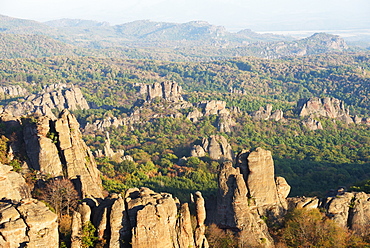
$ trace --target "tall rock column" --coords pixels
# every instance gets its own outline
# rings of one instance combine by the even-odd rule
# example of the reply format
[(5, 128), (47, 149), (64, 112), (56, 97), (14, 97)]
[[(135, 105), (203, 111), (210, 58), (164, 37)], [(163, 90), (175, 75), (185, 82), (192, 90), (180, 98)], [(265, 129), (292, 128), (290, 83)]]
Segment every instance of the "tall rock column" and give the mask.
[(55, 129), (58, 134), (59, 142), (59, 147), (62, 157), (62, 159), (65, 164), (65, 172), (68, 178), (73, 179), (78, 179), (81, 184), (80, 192), (83, 198), (87, 198), (91, 197), (96, 198), (102, 198), (102, 184), (99, 171), (92, 153), (83, 140), (82, 135), (79, 129), (79, 124), (76, 119), (68, 110), (64, 110), (56, 121), (55, 124)]
[(259, 246), (268, 247), (273, 247), (273, 241), (268, 232), (266, 223), (262, 220), (252, 199), (248, 197), (248, 191), (243, 176), (240, 171), (240, 168), (234, 168), (231, 162), (224, 162), (220, 171), (218, 183), (219, 185), (219, 189), (217, 197), (217, 204), (218, 224), (220, 228), (232, 230), (238, 232), (240, 238), (238, 241), (240, 246), (255, 247)]
[(202, 196), (201, 192), (197, 191), (195, 194), (195, 202), (196, 212), (197, 226), (195, 230), (195, 243), (197, 248), (207, 248), (209, 247), (208, 242), (205, 236), (205, 226), (204, 224), (206, 217), (205, 202), (203, 197)]
[[(261, 148), (257, 148), (253, 151), (244, 151), (238, 154), (236, 161), (237, 161), (237, 166), (240, 167), (248, 190), (248, 197), (254, 201), (259, 211), (260, 215), (263, 215), (271, 217), (279, 217), (284, 213), (287, 208), (287, 204), (285, 198), (289, 192), (290, 188), (285, 179), (279, 178), (276, 182), (275, 180), (273, 159), (270, 151)], [(279, 184), (279, 191), (277, 185), (277, 184)]]

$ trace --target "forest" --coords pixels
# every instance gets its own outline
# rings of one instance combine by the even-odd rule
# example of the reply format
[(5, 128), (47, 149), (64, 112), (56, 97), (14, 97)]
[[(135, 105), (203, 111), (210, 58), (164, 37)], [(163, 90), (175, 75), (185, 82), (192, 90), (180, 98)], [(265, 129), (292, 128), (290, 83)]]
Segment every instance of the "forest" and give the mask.
[[(124, 118), (135, 110), (146, 108), (147, 116), (171, 110), (171, 104), (161, 99), (140, 105), (145, 99), (137, 94), (136, 85), (168, 81), (176, 81), (183, 89), (184, 100), (193, 103), (208, 100), (223, 100), (228, 108), (237, 108), (241, 111), (236, 117), (236, 124), (231, 132), (221, 132), (217, 129), (218, 115), (203, 116), (198, 122), (191, 122), (185, 115), (194, 109), (182, 109), (183, 118), (163, 117), (145, 119), (135, 124), (109, 128), (105, 131), (85, 132), (83, 137), (93, 151), (103, 148), (108, 130), (113, 150), (121, 149), (134, 159), (121, 161), (105, 157), (97, 158), (99, 168), (102, 172), (105, 189), (110, 192), (121, 192), (131, 187), (146, 186), (158, 191), (167, 191), (182, 199), (186, 199), (189, 193), (201, 189), (206, 197), (214, 197), (217, 186), (216, 179), (219, 162), (207, 157), (189, 157), (191, 148), (205, 137), (216, 134), (224, 135), (235, 153), (247, 149), (262, 147), (272, 151), (277, 175), (285, 177), (292, 188), (291, 195), (324, 195), (331, 189), (343, 186), (361, 189), (370, 176), (370, 126), (362, 124), (347, 124), (324, 117), (318, 118), (324, 129), (312, 131), (301, 124), (302, 118), (297, 115), (296, 104), (301, 99), (315, 97), (334, 97), (344, 102), (352, 116), (369, 117), (370, 54), (366, 52), (354, 53), (339, 53), (271, 60), (248, 57), (242, 57), (228, 60), (205, 62), (166, 62), (162, 61), (87, 57), (71, 57), (63, 56), (35, 59), (0, 59), (0, 82), (4, 85), (20, 85), (32, 93), (40, 91), (42, 86), (54, 83), (68, 83), (80, 87), (92, 109), (73, 111), (82, 126), (109, 117)], [(281, 109), (287, 121), (255, 120), (249, 114), (271, 103), (274, 110)], [(2, 105), (17, 99), (2, 96)]]

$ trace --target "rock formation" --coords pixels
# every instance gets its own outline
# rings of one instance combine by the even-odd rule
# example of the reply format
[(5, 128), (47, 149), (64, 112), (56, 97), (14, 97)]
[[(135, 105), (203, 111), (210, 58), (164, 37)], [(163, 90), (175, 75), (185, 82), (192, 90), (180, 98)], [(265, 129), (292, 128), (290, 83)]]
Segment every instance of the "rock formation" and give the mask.
[(218, 115), (217, 123), (217, 127), (220, 132), (230, 132), (232, 131), (232, 127), (236, 125), (235, 121), (232, 117), (230, 110), (226, 109), (226, 102), (224, 101), (220, 101), (213, 100), (209, 101), (203, 101), (197, 104), (195, 104), (195, 106), (194, 110), (188, 113), (187, 118), (193, 122), (196, 122), (201, 118), (205, 116), (214, 115)]
[(309, 117), (326, 117), (340, 120), (344, 122), (349, 124), (354, 123), (353, 119), (349, 114), (349, 110), (344, 107), (344, 102), (334, 98), (330, 98), (313, 98), (306, 100), (304, 99), (298, 102), (297, 107), (299, 116), (302, 117), (308, 116)]
[(220, 228), (233, 230), (238, 233), (240, 238), (239, 243), (240, 246), (253, 247), (263, 246), (264, 247), (273, 247), (273, 241), (270, 235), (269, 235), (266, 223), (262, 220), (257, 210), (252, 198), (248, 197), (248, 190), (242, 174), (239, 167), (237, 168), (233, 167), (232, 162), (225, 162), (222, 166), (219, 175), (218, 183), (219, 187), (217, 198), (217, 223)]
[(45, 205), (45, 204), (34, 199), (27, 199), (17, 203), (10, 201), (0, 201), (0, 247), (8, 247), (12, 248), (23, 247), (58, 247), (59, 241), (57, 215), (49, 210)]
[(92, 123), (87, 123), (84, 129), (86, 132), (103, 131), (112, 126), (118, 128), (116, 127), (122, 126), (127, 124), (125, 119), (119, 119), (116, 117), (106, 117), (108, 118), (96, 120)]
[(234, 167), (232, 162), (224, 162), (221, 168), (218, 181), (219, 189), (217, 197), (217, 217), (219, 227), (233, 230), (239, 233), (239, 245), (255, 247), (259, 246), (268, 247), (273, 247), (273, 241), (267, 230), (267, 225), (262, 219), (267, 218), (271, 221), (278, 221), (286, 212), (288, 208), (288, 203), (286, 199), (290, 191), (290, 187), (287, 183), (284, 178), (280, 177), (275, 178), (274, 173), (274, 167), (271, 152), (260, 148), (250, 151), (243, 151), (238, 154), (236, 158), (236, 164)]
[(111, 143), (108, 132), (106, 132), (106, 138), (104, 146), (104, 155), (109, 158), (114, 159), (116, 159), (118, 161), (122, 161), (122, 157), (124, 156), (124, 152), (123, 150), (119, 150), (116, 152), (115, 153), (111, 147), (110, 148)]
[(18, 85), (10, 85), (8, 86), (0, 86), (0, 97), (1, 99), (14, 98), (12, 97), (26, 96), (28, 93), (28, 91), (20, 86)]
[(177, 84), (176, 82), (166, 81), (161, 83), (147, 84), (135, 84), (135, 86), (139, 86), (139, 93), (142, 95), (146, 95), (146, 99), (147, 101), (151, 101), (158, 97), (167, 101), (174, 102), (184, 101), (183, 100), (181, 93), (182, 95), (182, 87)]
[[(170, 248), (186, 248), (190, 247), (203, 248), (208, 248), (208, 244), (205, 234), (205, 220), (206, 216), (204, 199), (199, 191), (195, 193), (196, 198), (195, 205), (196, 210), (195, 215), (197, 221), (195, 229), (193, 230), (189, 208), (187, 203), (182, 204), (170, 194), (166, 193), (157, 193), (147, 188), (143, 187), (139, 189), (133, 188), (127, 190), (124, 197), (114, 194), (105, 199), (97, 206), (91, 205), (92, 211), (94, 213), (91, 217), (92, 222), (97, 229), (97, 233), (100, 239), (106, 239), (107, 247), (112, 248), (128, 247), (137, 248), (157, 247)], [(84, 220), (84, 215), (80, 206), (78, 211), (73, 214), (72, 235), (72, 245), (74, 242), (76, 248), (81, 242), (81, 230)], [(85, 203), (84, 208), (89, 206)]]
[(197, 225), (195, 231), (195, 243), (197, 248), (207, 248), (209, 247), (208, 242), (205, 236), (205, 228), (206, 228), (204, 223), (206, 219), (205, 201), (204, 200), (201, 193), (199, 191), (195, 193), (195, 199), (196, 215)]
[(64, 109), (57, 120), (53, 120), (48, 117), (43, 116), (39, 117), (32, 117), (24, 119), (24, 139), (27, 153), (30, 160), (30, 166), (34, 169), (53, 176), (66, 176), (67, 178), (75, 180), (82, 198), (89, 197), (101, 198), (102, 196), (100, 173), (97, 168), (94, 158), (90, 150), (82, 139), (82, 135), (79, 129), (79, 124), (74, 116)]
[(0, 163), (0, 199), (10, 199), (18, 201), (25, 198), (29, 198), (30, 196), (30, 190), (23, 177), (19, 174), (11, 170), (14, 168), (12, 166), (4, 165)]
[(327, 215), (331, 218), (342, 227), (348, 227), (356, 233), (360, 235), (366, 235), (370, 234), (369, 226), (370, 216), (370, 195), (363, 192), (344, 192), (332, 197), (328, 197), (324, 202), (322, 206), (326, 209)]
[(283, 111), (281, 110), (276, 110), (276, 111), (272, 113), (272, 106), (271, 104), (267, 104), (265, 108), (261, 107), (260, 108), (259, 110), (251, 113), (252, 119), (255, 120), (272, 120), (279, 121), (283, 119)]
[(83, 96), (80, 89), (72, 85), (68, 86), (64, 84), (57, 84), (53, 85), (44, 87), (43, 93), (29, 95), (21, 101), (12, 102), (4, 107), (3, 111), (12, 114), (13, 116), (17, 116), (28, 115), (37, 112), (44, 115), (50, 116), (54, 116), (51, 111), (53, 109), (57, 109), (60, 111), (64, 109), (76, 110), (79, 109), (89, 109), (89, 105)]
[(57, 215), (51, 211), (41, 202), (34, 199), (30, 198), (30, 190), (23, 177), (18, 173), (11, 171), (12, 167), (10, 166), (0, 164), (0, 236), (0, 247), (18, 248), (19, 247), (58, 247), (59, 241)]
[(201, 145), (194, 145), (190, 155), (194, 157), (202, 157), (206, 155), (208, 153), (211, 159), (214, 160), (226, 161), (227, 160), (232, 161), (234, 157), (230, 144), (227, 142), (226, 138), (220, 135), (212, 135), (208, 138), (210, 139), (203, 138), (202, 143)]
[(303, 120), (302, 123), (306, 128), (313, 131), (316, 130), (322, 130), (323, 128), (321, 122), (313, 119), (311, 118), (306, 119), (308, 120)]
[(286, 198), (288, 195), (291, 187), (286, 183), (285, 179), (280, 177), (275, 180), (274, 165), (271, 152), (260, 148), (258, 148), (252, 151), (243, 151), (238, 154), (236, 160), (236, 166), (239, 167), (242, 174), (248, 190), (248, 196), (253, 200), (257, 207), (260, 214), (270, 217), (281, 217), (287, 208)]

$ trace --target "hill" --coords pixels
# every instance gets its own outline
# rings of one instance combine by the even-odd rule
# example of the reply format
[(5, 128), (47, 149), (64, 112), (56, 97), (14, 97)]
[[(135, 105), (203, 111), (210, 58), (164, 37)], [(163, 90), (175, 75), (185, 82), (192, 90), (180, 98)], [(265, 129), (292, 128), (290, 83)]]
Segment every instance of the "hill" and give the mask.
[[(243, 30), (237, 33), (228, 32), (224, 27), (212, 25), (206, 22), (196, 21), (185, 23), (176, 23), (154, 22), (143, 20), (112, 26), (106, 23), (82, 20), (64, 19), (44, 23), (1, 16), (0, 33), (12, 35), (42, 35), (50, 39), (45, 43), (39, 43), (40, 49), (36, 54), (25, 45), (20, 44), (20, 48), (25, 48), (21, 53), (23, 57), (35, 57), (49, 56), (54, 53), (48, 51), (48, 44), (53, 43), (51, 39), (68, 44), (64, 46), (65, 55), (73, 54), (78, 50), (77, 54), (85, 56), (121, 57), (139, 59), (150, 59), (178, 61), (199, 61), (231, 58), (238, 56), (253, 56), (267, 58), (277, 58), (289, 56), (297, 56), (335, 52), (348, 50), (348, 47), (342, 39), (336, 36), (325, 34), (316, 34), (306, 39), (295, 41), (289, 37), (271, 34), (258, 34), (250, 30)], [(2, 58), (15, 58), (20, 56), (19, 51), (15, 51), (14, 57), (12, 53), (15, 47), (6, 47), (12, 43), (5, 42), (3, 49), (8, 54)], [(34, 43), (35, 36), (23, 36), (22, 42)], [(72, 45), (80, 48), (71, 47)]]

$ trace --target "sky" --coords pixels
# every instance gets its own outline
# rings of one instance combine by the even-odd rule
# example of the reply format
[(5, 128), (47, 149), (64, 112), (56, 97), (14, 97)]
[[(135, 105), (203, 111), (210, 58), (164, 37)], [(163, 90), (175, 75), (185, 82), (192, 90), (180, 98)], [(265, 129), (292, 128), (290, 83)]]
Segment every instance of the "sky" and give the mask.
[(223, 26), (230, 31), (238, 31), (242, 29), (251, 29), (255, 31), (313, 30), (338, 30), (361, 29), (370, 29), (370, 0), (0, 0), (0, 14), (18, 18), (35, 20), (40, 22), (65, 18), (91, 20), (108, 22), (113, 25), (126, 23), (137, 20), (145, 20), (181, 23), (192, 21), (206, 21), (214, 25)]

